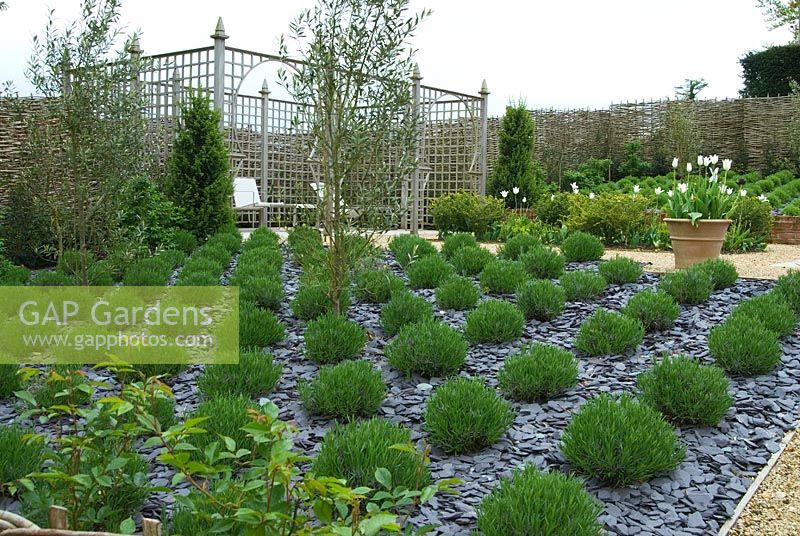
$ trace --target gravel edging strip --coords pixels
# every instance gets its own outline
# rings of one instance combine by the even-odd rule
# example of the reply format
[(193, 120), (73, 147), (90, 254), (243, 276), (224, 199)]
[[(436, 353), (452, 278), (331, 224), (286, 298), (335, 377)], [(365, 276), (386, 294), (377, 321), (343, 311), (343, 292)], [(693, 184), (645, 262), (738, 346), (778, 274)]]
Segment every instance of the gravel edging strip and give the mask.
[(796, 431), (790, 431), (783, 439), (778, 450), (771, 456), (766, 466), (764, 466), (750, 486), (745, 494), (736, 507), (734, 513), (731, 517), (720, 529), (718, 536), (727, 536), (735, 526), (750, 502), (755, 496), (762, 484), (766, 479), (777, 464), (780, 458), (796, 434)]

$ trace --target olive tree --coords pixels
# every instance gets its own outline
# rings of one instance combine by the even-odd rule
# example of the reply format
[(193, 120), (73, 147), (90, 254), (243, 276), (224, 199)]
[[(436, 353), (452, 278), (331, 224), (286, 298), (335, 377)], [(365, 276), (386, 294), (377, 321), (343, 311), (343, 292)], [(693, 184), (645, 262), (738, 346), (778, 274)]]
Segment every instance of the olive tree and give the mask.
[(397, 197), (402, 183), (418, 166), (416, 151), (419, 119), (414, 108), (410, 81), (413, 71), (413, 52), (409, 40), (428, 11), (410, 15), (408, 8), (409, 0), (320, 0), (315, 8), (302, 11), (291, 24), (289, 36), (281, 39), (281, 55), (301, 60), (291, 77), (281, 72), (283, 85), (302, 107), (294, 122), (307, 153), (312, 155), (321, 185), (320, 208), (323, 215), (323, 230), (329, 241), (328, 262), (330, 298), (335, 310), (340, 311), (340, 290), (346, 286), (349, 266), (367, 251), (374, 234), (390, 228), (405, 209)]
[(763, 11), (766, 18), (771, 25), (771, 29), (776, 29), (787, 25), (791, 28), (794, 38), (794, 42), (800, 44), (800, 0), (757, 0), (757, 4)]

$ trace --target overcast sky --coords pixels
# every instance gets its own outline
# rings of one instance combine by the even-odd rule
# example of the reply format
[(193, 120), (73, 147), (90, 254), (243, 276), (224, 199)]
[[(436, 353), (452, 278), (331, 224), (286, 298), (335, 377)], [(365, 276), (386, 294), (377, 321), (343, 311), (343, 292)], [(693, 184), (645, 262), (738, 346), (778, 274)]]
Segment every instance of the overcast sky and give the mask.
[[(700, 96), (707, 98), (735, 97), (741, 86), (739, 59), (748, 51), (790, 42), (789, 29), (770, 31), (754, 0), (577, 0), (570, 1), (514, 0), (412, 0), (413, 9), (432, 8), (434, 13), (424, 22), (414, 40), (424, 84), (477, 94), (484, 77), (490, 90), (490, 114), (499, 115), (510, 100), (524, 99), (530, 108), (604, 108), (613, 102), (640, 101), (674, 96), (674, 87), (688, 78), (705, 78), (710, 85)], [(147, 55), (210, 45), (217, 16), (223, 16), (229, 46), (275, 53), (280, 34), (287, 31), (289, 22), (300, 9), (314, 5), (311, 0), (123, 0), (122, 22), (128, 31), (142, 31), (141, 44)], [(6, 0), (9, 10), (0, 13), (0, 80), (13, 80), (22, 94), (31, 93), (24, 76), (33, 36), (43, 31), (48, 9), (55, 9), (57, 19), (68, 22), (78, 15), (79, 0)], [(255, 73), (250, 87), (259, 87), (265, 73)]]

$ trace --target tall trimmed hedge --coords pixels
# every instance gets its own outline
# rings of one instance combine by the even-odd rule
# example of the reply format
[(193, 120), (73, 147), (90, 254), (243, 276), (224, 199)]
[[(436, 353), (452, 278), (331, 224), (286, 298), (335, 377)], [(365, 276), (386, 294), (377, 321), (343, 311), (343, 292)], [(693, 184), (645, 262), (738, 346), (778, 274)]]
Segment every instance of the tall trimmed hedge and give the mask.
[(791, 91), (789, 83), (791, 79), (800, 80), (800, 44), (791, 44), (780, 46), (774, 46), (762, 51), (752, 51), (739, 60), (743, 70), (744, 87), (739, 93), (744, 97), (761, 97), (789, 95)]
[[(544, 185), (533, 159), (535, 136), (535, 123), (531, 114), (526, 108), (523, 102), (514, 106), (507, 106), (505, 114), (501, 121), (498, 146), (499, 155), (489, 182), (489, 193), (500, 198), (500, 191), (510, 192), (505, 200), (507, 206), (515, 208), (515, 203), (521, 207), (521, 200), (525, 197), (529, 206), (539, 198), (544, 190)], [(513, 187), (519, 187), (519, 192), (515, 197), (512, 193)]]

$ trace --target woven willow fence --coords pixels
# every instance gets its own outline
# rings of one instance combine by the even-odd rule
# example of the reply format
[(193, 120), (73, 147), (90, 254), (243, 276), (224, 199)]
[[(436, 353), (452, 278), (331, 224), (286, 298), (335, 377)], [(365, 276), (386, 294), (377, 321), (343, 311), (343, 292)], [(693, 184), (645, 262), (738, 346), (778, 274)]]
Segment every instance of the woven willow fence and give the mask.
[[(669, 123), (670, 110), (682, 104), (678, 101), (663, 101), (616, 104), (605, 110), (565, 110), (543, 109), (530, 111), (537, 124), (535, 158), (545, 166), (550, 180), (558, 180), (564, 170), (572, 169), (591, 158), (610, 158), (616, 165), (624, 160), (624, 147), (627, 142), (637, 139), (642, 142), (641, 155), (664, 170), (675, 155)], [(773, 97), (745, 99), (697, 101), (693, 102), (695, 131), (699, 143), (698, 150), (734, 159), (737, 168), (753, 170), (767, 171), (783, 158), (790, 157), (790, 125), (793, 116), (792, 97)], [(500, 118), (490, 118), (489, 123), (488, 165), (490, 172), (497, 157), (497, 147)]]

